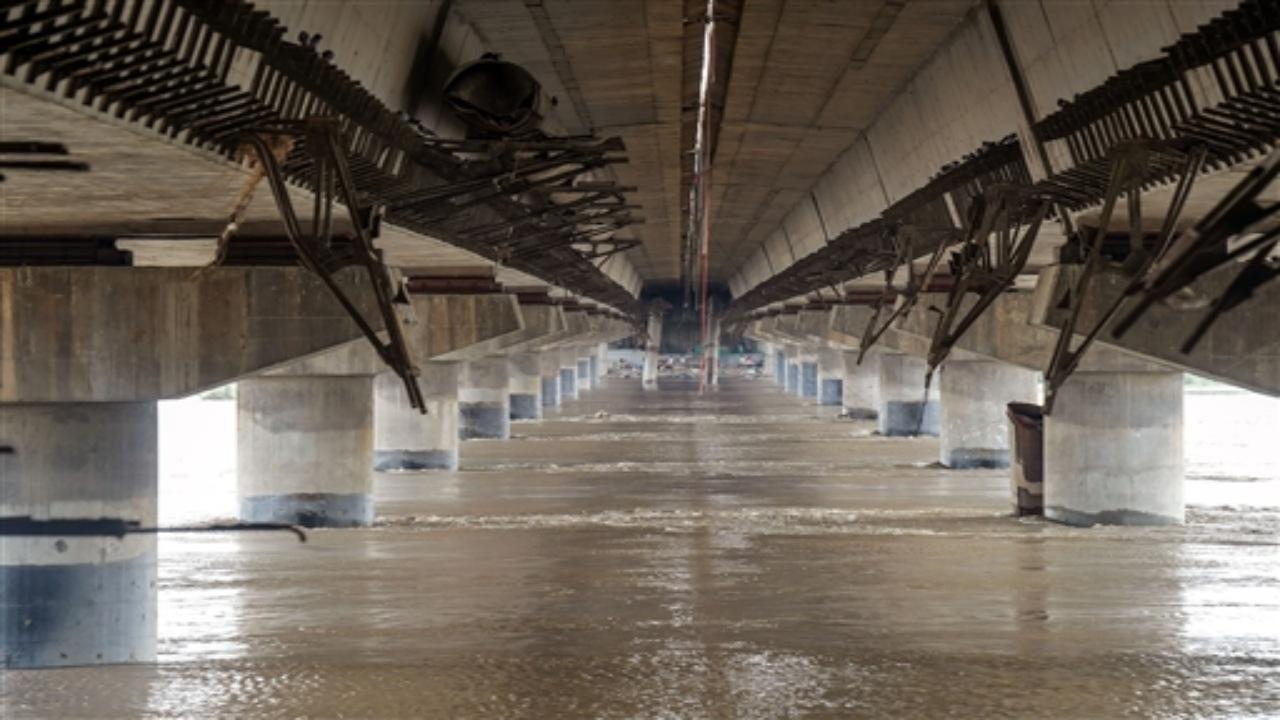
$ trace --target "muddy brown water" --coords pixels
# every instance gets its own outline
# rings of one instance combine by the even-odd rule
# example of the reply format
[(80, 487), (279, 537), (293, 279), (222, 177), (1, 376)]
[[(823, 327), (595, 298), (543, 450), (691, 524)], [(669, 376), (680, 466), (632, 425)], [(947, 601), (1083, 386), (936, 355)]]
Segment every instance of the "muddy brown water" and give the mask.
[(1274, 717), (1280, 715), (1280, 509), (1192, 507), (1186, 527), (1073, 529), (1009, 516), (1006, 472), (937, 470), (937, 440), (879, 439), (871, 424), (845, 421), (788, 397), (764, 382), (730, 378), (719, 392), (700, 397), (692, 384), (672, 382), (656, 393), (619, 379), (537, 424), (517, 424), (513, 441), (466, 443), (463, 472), (378, 477), (379, 524), (367, 530), (315, 531), (305, 546), (276, 535), (165, 536), (160, 553), (161, 658), (157, 665), (0, 672), (0, 717), (705, 718), (856, 717)]

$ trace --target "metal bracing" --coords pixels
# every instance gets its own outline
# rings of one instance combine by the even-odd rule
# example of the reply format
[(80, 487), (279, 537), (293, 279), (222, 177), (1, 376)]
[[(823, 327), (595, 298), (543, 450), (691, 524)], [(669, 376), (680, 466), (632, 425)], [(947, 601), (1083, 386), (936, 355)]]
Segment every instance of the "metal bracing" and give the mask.
[[(403, 114), (394, 112), (332, 62), (332, 53), (322, 52), (305, 32), (293, 43), (278, 20), (244, 0), (63, 0), (53, 3), (26, 1), (4, 3), (0, 10), (0, 72), (174, 138), (237, 160), (241, 133), (275, 122), (320, 117), (338, 118), (347, 146), (349, 170), (365, 201), (388, 205), (387, 220), (413, 231), (431, 235), (501, 263), (511, 241), (539, 229), (525, 221), (531, 213), (541, 213), (583, 184), (595, 183), (594, 172), (624, 159), (621, 140), (536, 135), (515, 140), (450, 140), (437, 137)], [(602, 272), (573, 243), (556, 244), (509, 261), (512, 267), (631, 313), (641, 309), (632, 294)], [(307, 153), (295, 152), (280, 165), (287, 180), (304, 185), (311, 179)], [(496, 223), (507, 223), (511, 230), (502, 242), (468, 236), (471, 229)]]
[[(1051, 209), (1052, 201), (1034, 194), (1030, 187), (1015, 185), (1000, 185), (989, 188), (975, 200), (966, 223), (967, 231), (963, 245), (951, 254), (949, 271), (954, 283), (948, 293), (947, 303), (934, 330), (927, 358), (926, 392), (934, 372), (946, 358), (954, 345), (999, 296), (1011, 288), (1027, 263), (1043, 222)], [(964, 303), (971, 293), (977, 300), (965, 310)]]
[[(1078, 321), (1096, 274), (1110, 271), (1130, 279), (1130, 287), (1135, 287), (1144, 273), (1168, 251), (1173, 232), (1193, 183), (1204, 164), (1207, 152), (1203, 144), (1190, 147), (1155, 141), (1126, 141), (1111, 149), (1108, 185), (1097, 225), (1086, 241), (1083, 228), (1077, 236), (1085, 253), (1078, 276), (1059, 305), (1069, 310), (1045, 372), (1045, 415), (1051, 414), (1058, 390), (1074, 371), (1097, 336), (1116, 314), (1127, 293), (1120, 295), (1078, 342), (1074, 341)], [(1178, 177), (1178, 185), (1159, 234), (1150, 248), (1146, 243), (1142, 225), (1141, 198), (1142, 189), (1154, 177), (1166, 177), (1172, 175)], [(1129, 217), (1128, 248), (1122, 261), (1108, 261), (1104, 256), (1105, 239), (1115, 207), (1122, 197), (1126, 203)]]
[[(1280, 277), (1280, 202), (1259, 203), (1258, 196), (1280, 175), (1280, 150), (1276, 150), (1262, 163), (1256, 167), (1195, 227), (1182, 233), (1171, 244), (1130, 287), (1124, 297), (1137, 297), (1132, 307), (1115, 325), (1111, 335), (1119, 339), (1155, 302), (1171, 302), (1176, 295), (1183, 295), (1178, 304), (1194, 308), (1208, 306), (1207, 312), (1179, 349), (1185, 354), (1191, 352), (1221, 315), (1248, 300), (1259, 287)], [(1198, 278), (1234, 262), (1244, 265), (1219, 297), (1208, 299), (1198, 298), (1191, 288)]]
[[(264, 171), (289, 237), (304, 267), (319, 277), (366, 337), (379, 356), (403, 381), (411, 406), (426, 414), (425, 400), (417, 381), (417, 372), (394, 306), (397, 297), (406, 297), (400, 288), (394, 287), (389, 272), (372, 242), (380, 212), (379, 207), (361, 204), (347, 158), (347, 151), (336, 120), (309, 117), (306, 121), (285, 122), (246, 133), (244, 139)], [(316, 209), (310, 232), (306, 232), (294, 209), (282, 168), (264, 135), (291, 135), (300, 140), (311, 160)], [(354, 263), (364, 268), (369, 279), (388, 340), (384, 343), (370, 320), (365, 317), (332, 275), (338, 268)], [(350, 255), (336, 255), (332, 249), (333, 207), (336, 199), (346, 206), (354, 232)]]

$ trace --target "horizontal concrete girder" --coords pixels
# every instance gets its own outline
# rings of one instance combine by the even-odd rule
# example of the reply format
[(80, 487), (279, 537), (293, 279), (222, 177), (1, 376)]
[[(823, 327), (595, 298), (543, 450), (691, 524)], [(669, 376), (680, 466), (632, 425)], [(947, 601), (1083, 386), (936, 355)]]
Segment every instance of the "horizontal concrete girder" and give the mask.
[[(1181, 354), (1180, 348), (1207, 310), (1182, 310), (1157, 303), (1119, 340), (1112, 338), (1109, 326), (1100, 333), (1090, 354), (1102, 348), (1111, 348), (1268, 395), (1280, 396), (1280, 313), (1280, 284), (1273, 283), (1261, 287), (1252, 298), (1219, 318), (1191, 354)], [(1074, 285), (1080, 266), (1055, 265), (1042, 270), (1036, 289), (1036, 301), (1030, 317), (1032, 324), (1048, 328), (1061, 328), (1068, 314), (1055, 306), (1066, 288)], [(1094, 277), (1076, 326), (1077, 331), (1089, 331), (1122, 291), (1128, 279), (1112, 274), (1099, 274)], [(1192, 289), (1206, 298), (1217, 297), (1240, 270), (1240, 265), (1233, 264), (1204, 276)]]
[[(410, 296), (414, 318), (404, 325), (405, 340), (416, 361), (467, 361), (502, 353), (508, 348), (528, 339), (528, 330), (515, 294), (492, 293), (488, 294), (415, 294)], [(386, 366), (368, 342), (357, 342), (300, 360), (272, 373), (291, 375), (371, 375), (386, 371)]]
[[(31, 267), (0, 269), (0, 402), (74, 402), (151, 400), (188, 395), (362, 339), (361, 332), (317, 277), (299, 268), (214, 268), (197, 275), (191, 268)], [(353, 268), (340, 271), (336, 277), (362, 312), (382, 329), (366, 275)]]

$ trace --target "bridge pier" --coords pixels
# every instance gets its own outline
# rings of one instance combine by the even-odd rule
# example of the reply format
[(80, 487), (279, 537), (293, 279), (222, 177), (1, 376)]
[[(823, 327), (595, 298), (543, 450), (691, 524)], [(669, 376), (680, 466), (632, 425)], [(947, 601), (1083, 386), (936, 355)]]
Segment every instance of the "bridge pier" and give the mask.
[(568, 400), (575, 400), (579, 397), (577, 375), (578, 369), (576, 349), (570, 347), (559, 350), (559, 362), (560, 394), (561, 402)]
[(559, 352), (555, 350), (547, 350), (538, 354), (541, 392), (541, 404), (544, 409), (558, 407), (561, 401), (560, 392), (560, 373)]
[(1071, 525), (1086, 526), (1097, 524), (1145, 525), (1179, 524), (1185, 520), (1183, 492), (1183, 375), (1179, 372), (1077, 372), (1060, 389), (1052, 413), (1044, 421), (1044, 506), (1046, 518)]
[(786, 373), (782, 383), (787, 394), (800, 394), (801, 386), (801, 363), (800, 350), (798, 346), (788, 344), (785, 349), (784, 354)]
[(949, 360), (941, 367), (939, 381), (941, 402), (940, 433), (940, 463), (949, 468), (1009, 468), (1010, 452), (1008, 422), (1006, 411), (1007, 403), (1013, 401), (1036, 402), (1039, 394), (1037, 373), (1000, 362), (986, 361)]
[(880, 434), (887, 436), (939, 435), (940, 430), (939, 423), (940, 411), (937, 384), (931, 385), (926, 398), (924, 384), (926, 364), (922, 358), (898, 353), (884, 353), (880, 362), (880, 404), (878, 412)]
[(510, 420), (535, 420), (542, 417), (543, 400), (542, 395), (543, 385), (539, 362), (539, 356), (535, 353), (514, 353), (509, 359), (509, 380)]
[(841, 406), (843, 402), (845, 368), (843, 354), (838, 350), (831, 348), (819, 348), (817, 352), (817, 360), (818, 404), (825, 406)]
[[(105, 536), (0, 536), (0, 651), (5, 669), (154, 661), (156, 657), (156, 536), (130, 534), (120, 538)], [(133, 402), (20, 403), (0, 405), (0, 514), (0, 516), (29, 516), (38, 520), (117, 518), (154, 528), (157, 518), (157, 413), (155, 401)]]
[(314, 527), (343, 527), (371, 525), (374, 517), (373, 484), (373, 377), (366, 375), (341, 376), (267, 375), (239, 381), (237, 388), (237, 464), (240, 516), (246, 522), (279, 522)]
[(468, 361), (463, 366), (458, 394), (459, 408), (459, 434), (462, 440), (477, 439), (505, 439), (510, 437), (510, 405), (508, 383), (508, 362), (506, 357), (487, 357)]
[(880, 401), (880, 364), (881, 352), (872, 350), (865, 354), (861, 365), (858, 364), (858, 351), (843, 352), (844, 374), (842, 386), (843, 415), (853, 419), (871, 420), (878, 418)]
[(375, 378), (375, 470), (382, 471), (454, 470), (458, 467), (459, 447), (459, 418), (458, 393), (460, 364), (452, 362), (425, 362), (420, 364), (419, 385), (423, 393), (427, 411), (425, 415), (411, 407), (402, 380), (393, 373), (382, 373)]

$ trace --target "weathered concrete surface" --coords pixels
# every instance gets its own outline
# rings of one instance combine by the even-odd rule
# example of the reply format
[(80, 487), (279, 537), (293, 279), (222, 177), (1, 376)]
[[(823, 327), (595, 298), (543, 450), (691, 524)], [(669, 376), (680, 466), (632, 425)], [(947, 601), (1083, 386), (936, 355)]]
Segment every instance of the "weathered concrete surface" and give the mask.
[[(1280, 396), (1280, 334), (1274, 330), (1280, 327), (1280, 284), (1271, 283), (1262, 287), (1252, 298), (1219, 318), (1192, 353), (1183, 355), (1179, 348), (1205, 313), (1204, 309), (1180, 310), (1161, 304), (1154, 305), (1120, 340), (1111, 337), (1110, 325), (1099, 335), (1095, 345), (1107, 347), (1268, 395)], [(1079, 266), (1058, 265), (1047, 268), (1040, 275), (1030, 319), (1031, 323), (1052, 328), (1063, 327), (1067, 311), (1057, 308), (1057, 301), (1078, 276)], [(1076, 326), (1077, 332), (1091, 329), (1123, 290), (1128, 280), (1114, 274), (1099, 274), (1094, 277)], [(1192, 289), (1205, 298), (1216, 298), (1240, 270), (1239, 264), (1233, 264), (1205, 276)]]
[[(35, 268), (0, 268), (0, 402), (63, 402), (151, 400), (188, 395), (362, 339), (358, 329), (318, 278), (299, 268), (225, 268), (209, 270), (196, 278), (188, 268), (39, 267)], [(366, 316), (377, 317), (365, 277), (350, 268), (337, 275)]]
[(948, 360), (941, 368), (938, 379), (941, 401), (939, 460), (942, 465), (953, 468), (1004, 468), (1009, 466), (1010, 458), (1009, 435), (1006, 405), (1013, 401), (1036, 403), (1039, 399), (1038, 373), (1007, 364), (989, 361)]
[(1183, 522), (1185, 514), (1183, 495), (1183, 374), (1167, 373), (1076, 373), (1060, 388), (1052, 414), (1044, 419), (1044, 510), (1047, 518), (1073, 525), (1114, 524), (1166, 524)]
[(660, 313), (654, 312), (649, 315), (647, 326), (647, 337), (645, 349), (644, 363), (642, 371), (642, 385), (647, 389), (657, 389), (658, 366), (662, 334), (663, 319)]
[(841, 406), (843, 401), (843, 390), (845, 370), (843, 353), (839, 350), (824, 347), (818, 349), (817, 355), (818, 359), (817, 367), (818, 377), (818, 396), (819, 404), (826, 406)]
[[(128, 535), (122, 538), (104, 537), (0, 536), (0, 661), (5, 668), (62, 666), (154, 661), (156, 656), (156, 541), (154, 535)], [(157, 517), (157, 411), (155, 402), (119, 403), (0, 404), (0, 453), (0, 516), (31, 516), (37, 519), (121, 519), (153, 527)]]
[(237, 467), (241, 519), (252, 522), (284, 522), (312, 527), (333, 527), (369, 525), (374, 517), (372, 490), (374, 460), (373, 380), (372, 376), (262, 376), (241, 381), (237, 388)]
[(539, 355), (535, 353), (519, 353), (509, 356), (508, 383), (510, 403), (510, 420), (534, 420), (542, 417), (542, 381)]
[(872, 350), (865, 354), (860, 365), (858, 361), (858, 352), (843, 352), (845, 369), (842, 387), (842, 395), (843, 413), (850, 418), (859, 419), (878, 419), (880, 403), (880, 351)]
[(940, 410), (937, 382), (931, 385), (927, 393), (924, 385), (925, 363), (921, 358), (907, 354), (887, 353), (882, 355), (880, 363), (880, 405), (878, 414), (879, 430), (882, 435), (895, 436), (938, 435)]
[(469, 361), (463, 365), (458, 395), (459, 415), (459, 435), (461, 439), (505, 439), (510, 437), (510, 412), (508, 378), (508, 361), (506, 357), (488, 357)]
[(522, 334), (526, 327), (516, 295), (499, 293), (482, 295), (423, 295), (414, 297), (414, 309), (420, 325), (413, 332), (411, 342), (421, 355), (436, 360), (471, 360), (504, 351), (509, 345), (522, 343), (530, 338)]
[(401, 470), (452, 470), (458, 467), (459, 439), (458, 390), (461, 364), (453, 362), (426, 362), (419, 365), (419, 386), (422, 391), (427, 412), (423, 414), (411, 406), (401, 378), (391, 373), (379, 374), (375, 380), (375, 469), (380, 471)]

